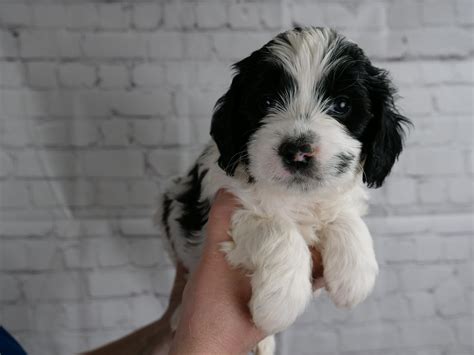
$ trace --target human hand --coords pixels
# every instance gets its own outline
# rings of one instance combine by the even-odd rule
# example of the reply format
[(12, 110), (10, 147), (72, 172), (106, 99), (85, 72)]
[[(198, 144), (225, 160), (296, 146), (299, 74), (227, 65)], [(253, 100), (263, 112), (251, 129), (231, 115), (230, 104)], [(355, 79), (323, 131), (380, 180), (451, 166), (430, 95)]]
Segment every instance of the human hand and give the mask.
[[(196, 354), (200, 353), (233, 354), (248, 353), (266, 335), (254, 325), (252, 318), (247, 306), (251, 296), (251, 288), (249, 279), (242, 270), (232, 269), (226, 261), (224, 253), (220, 249), (220, 243), (231, 239), (228, 234), (232, 213), (239, 206), (237, 201), (229, 192), (219, 191), (210, 211), (205, 244), (200, 262), (187, 284), (184, 291), (179, 324), (172, 345), (170, 354)], [(321, 257), (318, 251), (312, 248), (313, 262), (313, 276), (315, 289), (323, 287), (322, 277), (323, 273)]]

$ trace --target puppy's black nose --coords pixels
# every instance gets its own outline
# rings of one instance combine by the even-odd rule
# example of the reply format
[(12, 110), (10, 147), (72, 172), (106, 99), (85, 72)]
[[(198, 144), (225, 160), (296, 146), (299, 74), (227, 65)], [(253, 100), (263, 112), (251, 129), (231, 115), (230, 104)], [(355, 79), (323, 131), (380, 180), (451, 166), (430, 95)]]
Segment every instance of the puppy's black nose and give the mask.
[(280, 146), (278, 150), (278, 154), (280, 155), (285, 166), (290, 169), (290, 171), (298, 170), (302, 170), (308, 168), (312, 163), (314, 155), (314, 147), (305, 140), (297, 139), (299, 140), (288, 140), (283, 142)]

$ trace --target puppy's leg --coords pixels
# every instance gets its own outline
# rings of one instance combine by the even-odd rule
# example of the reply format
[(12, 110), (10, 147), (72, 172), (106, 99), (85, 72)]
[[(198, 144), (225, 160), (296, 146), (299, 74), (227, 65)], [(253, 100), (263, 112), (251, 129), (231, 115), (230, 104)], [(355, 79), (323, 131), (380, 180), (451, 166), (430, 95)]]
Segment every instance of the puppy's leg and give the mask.
[(270, 335), (258, 343), (255, 351), (255, 355), (273, 355), (275, 351), (275, 337), (274, 335)]
[(223, 243), (223, 249), (230, 264), (235, 267), (242, 267), (251, 273), (252, 297), (249, 303), (249, 307), (255, 324), (267, 334), (274, 334), (289, 327), (304, 310), (312, 294), (311, 277), (311, 259), (310, 252), (302, 236), (293, 222), (260, 217), (248, 211), (240, 210), (234, 214), (231, 234), (234, 241)]
[(374, 252), (372, 239), (369, 231), (366, 225), (359, 215), (349, 213), (343, 213), (332, 223), (327, 228), (324, 232), (324, 236), (322, 254), (324, 269), (324, 276), (326, 287), (333, 302), (339, 307), (351, 307), (359, 303), (365, 299), (372, 290), (378, 271), (378, 267)]

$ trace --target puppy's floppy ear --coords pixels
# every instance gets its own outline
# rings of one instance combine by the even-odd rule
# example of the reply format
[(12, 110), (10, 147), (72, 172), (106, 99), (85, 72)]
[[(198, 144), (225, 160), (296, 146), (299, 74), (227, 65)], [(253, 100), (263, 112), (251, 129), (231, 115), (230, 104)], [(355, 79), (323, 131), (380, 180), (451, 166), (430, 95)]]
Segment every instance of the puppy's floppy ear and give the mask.
[(240, 73), (237, 73), (233, 79), (230, 87), (226, 94), (219, 98), (215, 106), (211, 124), (211, 128), (210, 133), (219, 150), (220, 156), (218, 160), (218, 165), (225, 171), (227, 175), (233, 175), (243, 153), (239, 153), (244, 149), (239, 144), (236, 130), (234, 128), (236, 125), (238, 106), (241, 95), (242, 85), (242, 78)]
[(229, 89), (217, 102), (215, 106), (211, 124), (211, 129), (210, 134), (216, 143), (219, 150), (220, 156), (218, 160), (218, 165), (230, 176), (234, 175), (235, 170), (241, 161), (246, 161), (247, 157), (247, 145), (250, 134), (256, 129), (255, 122), (254, 123), (245, 107), (247, 102), (246, 95), (246, 82), (252, 74), (250, 73), (255, 64), (263, 54), (264, 48), (254, 52), (248, 57), (234, 64), (233, 68), (236, 72)]
[(364, 173), (363, 180), (370, 187), (380, 187), (392, 168), (403, 148), (404, 130), (404, 126), (410, 124), (410, 120), (401, 115), (395, 106), (394, 97), (396, 91), (391, 82), (387, 71), (375, 67), (368, 63), (367, 66), (367, 71), (369, 78), (367, 83), (370, 97), (372, 117), (365, 131), (363, 139), (362, 156), (364, 160)]

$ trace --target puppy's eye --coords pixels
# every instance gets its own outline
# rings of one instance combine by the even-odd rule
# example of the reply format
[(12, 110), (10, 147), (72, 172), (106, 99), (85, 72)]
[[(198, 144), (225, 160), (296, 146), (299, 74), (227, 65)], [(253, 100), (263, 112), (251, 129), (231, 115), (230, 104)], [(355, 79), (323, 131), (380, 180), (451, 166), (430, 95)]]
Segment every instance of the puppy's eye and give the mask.
[(270, 95), (263, 95), (259, 101), (259, 108), (264, 112), (271, 108), (274, 104), (274, 97)]
[(348, 98), (344, 96), (339, 96), (334, 99), (331, 103), (328, 112), (330, 115), (338, 117), (346, 117), (350, 112), (352, 107), (349, 98)]

